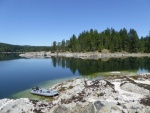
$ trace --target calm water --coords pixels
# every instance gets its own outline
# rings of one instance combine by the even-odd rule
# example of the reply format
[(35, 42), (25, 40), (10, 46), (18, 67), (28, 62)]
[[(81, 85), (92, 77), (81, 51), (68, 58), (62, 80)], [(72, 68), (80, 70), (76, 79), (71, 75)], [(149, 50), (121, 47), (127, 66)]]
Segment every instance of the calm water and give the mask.
[(27, 59), (21, 58), (16, 55), (10, 55), (12, 54), (6, 55), (1, 55), (0, 53), (0, 98), (11, 98), (13, 94), (29, 89), (34, 86), (42, 84), (47, 83), (50, 81), (52, 82), (61, 80), (67, 78), (72, 78), (86, 76), (91, 74), (100, 72), (117, 71), (133, 71), (137, 73), (145, 72), (149, 72), (150, 68), (150, 58), (134, 58), (118, 59), (100, 60), (85, 60), (70, 58), (57, 58), (37, 59)]

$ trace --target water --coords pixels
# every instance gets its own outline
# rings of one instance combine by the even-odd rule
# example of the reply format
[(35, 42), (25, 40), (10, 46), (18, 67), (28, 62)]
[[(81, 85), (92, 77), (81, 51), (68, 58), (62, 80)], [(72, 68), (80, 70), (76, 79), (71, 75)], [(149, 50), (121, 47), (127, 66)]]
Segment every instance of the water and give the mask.
[[(91, 75), (95, 73), (103, 72), (116, 71), (131, 71), (137, 73), (145, 72), (149, 72), (150, 68), (150, 58), (136, 58), (116, 59), (109, 59), (90, 60), (86, 60), (71, 58), (56, 58), (34, 59), (27, 59), (21, 58), (16, 55), (12, 55), (8, 54), (10, 55), (0, 55), (0, 98), (8, 98), (27, 97), (24, 95), (30, 94), (29, 91), (30, 88), (35, 86), (38, 85), (45, 87), (59, 82), (64, 80), (67, 79), (79, 77), (86, 77), (87, 75)], [(24, 91), (23, 93), (18, 93), (21, 92)], [(17, 92), (17, 96), (15, 95)]]
[(0, 61), (0, 98), (6, 98), (10, 97), (15, 93), (28, 89), (37, 85), (44, 84), (45, 82), (57, 80), (71, 77), (75, 77), (79, 76), (78, 72), (74, 73), (71, 72), (69, 68), (65, 67), (66, 68), (58, 67), (54, 67), (52, 61), (52, 59), (15, 59), (13, 60), (6, 60)]
[(52, 58), (53, 66), (59, 66), (63, 68), (64, 67), (69, 67), (73, 74), (74, 73), (77, 71), (78, 71), (79, 75), (85, 76), (88, 75), (95, 73), (101, 72), (118, 71), (126, 71), (139, 72), (140, 69), (144, 70), (140, 72), (148, 72), (150, 69), (150, 58), (147, 57), (143, 58), (134, 58), (130, 57), (132, 58), (123, 58), (125, 59), (119, 58), (106, 59), (92, 60), (86, 60), (71, 58)]

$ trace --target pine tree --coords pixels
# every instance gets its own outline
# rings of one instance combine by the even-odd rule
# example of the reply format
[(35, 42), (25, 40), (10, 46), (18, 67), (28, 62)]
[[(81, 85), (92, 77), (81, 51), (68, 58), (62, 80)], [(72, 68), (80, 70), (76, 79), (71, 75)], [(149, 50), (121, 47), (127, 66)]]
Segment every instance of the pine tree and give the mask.
[(52, 51), (54, 51), (54, 53), (57, 49), (56, 41), (53, 42)]
[(61, 47), (62, 51), (66, 51), (65, 50), (66, 43), (65, 45), (65, 40), (62, 40), (62, 42)]
[(134, 29), (130, 29), (130, 30), (128, 34), (129, 38), (129, 48), (130, 48), (129, 52), (134, 53), (138, 52), (138, 48), (139, 40), (137, 33)]
[(121, 49), (124, 51), (129, 51), (129, 40), (127, 30), (124, 28), (119, 31), (119, 32), (121, 40), (121, 45), (122, 45)]

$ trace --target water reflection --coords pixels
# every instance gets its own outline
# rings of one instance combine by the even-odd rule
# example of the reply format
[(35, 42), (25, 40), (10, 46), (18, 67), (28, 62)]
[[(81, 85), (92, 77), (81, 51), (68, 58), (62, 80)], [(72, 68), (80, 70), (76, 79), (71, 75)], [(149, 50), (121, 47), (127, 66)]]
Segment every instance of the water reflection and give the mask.
[(0, 53), (0, 61), (11, 60), (15, 59), (19, 59), (20, 57), (19, 56), (19, 52), (18, 54), (16, 53)]
[[(2, 54), (2, 56), (0, 55), (1, 60), (7, 60), (5, 61), (0, 61), (0, 78), (1, 76), (0, 82), (1, 84), (0, 91), (5, 91), (0, 93), (0, 98), (6, 98), (11, 96), (11, 95), (30, 88), (36, 85), (45, 83), (46, 82), (51, 81), (51, 82), (59, 79), (60, 80), (72, 77), (72, 78), (77, 77), (85, 77), (85, 75), (92, 75), (89, 77), (93, 77), (92, 73), (93, 74), (101, 72), (118, 71), (132, 71), (140, 73), (141, 72), (148, 72), (150, 69), (150, 58), (144, 57), (146, 58), (136, 58), (116, 59), (108, 59), (90, 60), (71, 58), (61, 58), (53, 57), (49, 59), (23, 59), (25, 58), (18, 59), (16, 58), (21, 58), (14, 54)], [(11, 60), (11, 59), (15, 59), (16, 60)], [(26, 92), (29, 93), (29, 91)]]
[[(132, 58), (134, 57), (127, 58), (121, 59), (123, 58), (116, 58), (118, 59), (113, 58), (108, 60), (99, 59), (99, 60), (79, 59), (73, 58), (53, 57), (52, 58), (52, 62), (54, 67), (71, 68), (69, 69), (74, 73), (78, 71), (80, 75), (89, 75), (93, 73), (101, 72), (116, 71), (135, 71), (142, 72), (150, 70), (150, 58), (146, 57), (142, 58)], [(137, 71), (141, 69), (144, 71)]]

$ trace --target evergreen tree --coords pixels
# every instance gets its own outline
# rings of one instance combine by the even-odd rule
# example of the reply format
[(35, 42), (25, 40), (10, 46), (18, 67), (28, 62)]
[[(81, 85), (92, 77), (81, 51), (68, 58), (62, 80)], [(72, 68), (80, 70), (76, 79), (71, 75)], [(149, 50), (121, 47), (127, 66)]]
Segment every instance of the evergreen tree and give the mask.
[(150, 36), (147, 36), (145, 39), (145, 51), (146, 53), (150, 53)]
[(73, 35), (70, 39), (69, 47), (72, 52), (76, 52), (77, 50), (77, 39), (75, 35), (73, 33)]
[[(52, 50), (56, 52), (57, 48), (61, 48), (62, 51), (81, 52), (84, 52), (97, 51), (101, 52), (103, 49), (107, 49), (111, 51), (112, 52), (119, 52), (124, 51), (133, 53), (140, 52), (150, 52), (150, 36), (145, 37), (141, 37), (141, 39), (139, 39), (139, 38), (136, 31), (134, 29), (130, 29), (129, 32), (124, 28), (119, 31), (120, 32), (115, 31), (112, 27), (111, 29), (107, 28), (107, 29), (100, 33), (96, 30), (91, 29), (90, 31), (82, 31), (84, 32), (80, 33), (78, 37), (74, 36), (73, 34), (69, 41), (68, 39), (65, 43), (65, 40), (61, 40), (63, 41), (59, 44), (59, 42), (56, 46), (56, 42), (53, 42)], [(5, 49), (7, 49), (6, 47)]]
[(121, 48), (123, 51), (127, 51), (128, 53), (129, 49), (129, 45), (128, 41), (129, 43), (128, 33), (126, 29), (124, 28), (120, 30), (119, 35), (120, 33), (121, 43), (122, 47)]
[(142, 54), (145, 50), (145, 46), (144, 48), (145, 44), (145, 41), (143, 37), (142, 36), (139, 42), (139, 52), (142, 52)]
[(65, 51), (65, 45), (66, 47), (65, 40), (62, 40), (61, 47), (62, 51)]
[(53, 42), (52, 51), (56, 51), (57, 49), (56, 41)]
[(130, 29), (129, 34), (128, 32), (129, 40), (129, 50), (130, 48), (129, 52), (134, 53), (138, 52), (138, 48), (139, 40), (137, 33), (134, 29)]
[(105, 44), (104, 42), (104, 48), (106, 49), (110, 49), (110, 42), (111, 36), (111, 32), (109, 28), (107, 28), (104, 33), (105, 33), (104, 38), (105, 42), (104, 40)]

